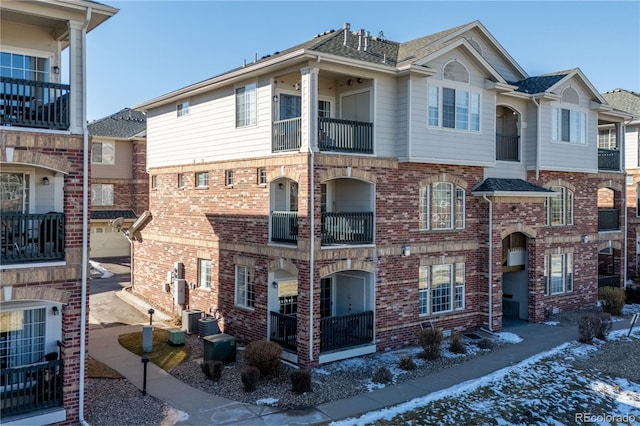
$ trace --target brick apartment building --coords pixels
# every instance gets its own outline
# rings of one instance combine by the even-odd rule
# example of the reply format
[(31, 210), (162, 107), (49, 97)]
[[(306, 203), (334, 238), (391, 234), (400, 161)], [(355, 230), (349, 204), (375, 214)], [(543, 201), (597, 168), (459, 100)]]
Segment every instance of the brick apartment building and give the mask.
[[(441, 327), (447, 332), (480, 328), (500, 330), (505, 316), (538, 322), (550, 313), (594, 305), (597, 298), (599, 260), (622, 265), (624, 178), (619, 162), (606, 161), (613, 152), (598, 151), (598, 124), (610, 124), (621, 136), (627, 115), (611, 108), (578, 68), (530, 77), (480, 22), (476, 21), (401, 44), (345, 26), (220, 75), (158, 97), (135, 107), (147, 113), (147, 164), (151, 177), (149, 214), (132, 226), (134, 293), (178, 318), (185, 313), (221, 313), (226, 331), (243, 343), (266, 338), (283, 345), (285, 358), (301, 365), (315, 365), (415, 343), (421, 326)], [(599, 191), (609, 195), (609, 204), (598, 205)]]
[(130, 256), (130, 243), (121, 229), (129, 228), (141, 213), (148, 209), (149, 180), (146, 168), (146, 118), (143, 113), (126, 108), (118, 112), (87, 124), (92, 140), (91, 162), (92, 166), (91, 183), (91, 237), (90, 258), (126, 256)]
[[(78, 424), (84, 421), (84, 357), (87, 342), (88, 306), (88, 222), (89, 136), (86, 130), (86, 72), (82, 58), (86, 49), (86, 34), (115, 14), (117, 9), (90, 1), (3, 1), (0, 5), (0, 161), (1, 252), (0, 257), (0, 365), (0, 414), (3, 425), (20, 424)], [(61, 63), (63, 49), (68, 49), (69, 63)], [(61, 84), (65, 75), (69, 76), (69, 84)]]
[(626, 173), (626, 184), (627, 208), (626, 213), (627, 261), (626, 265), (627, 281), (632, 279), (636, 281), (640, 279), (639, 269), (640, 261), (640, 206), (638, 199), (640, 180), (640, 94), (635, 92), (622, 89), (616, 89), (602, 94), (606, 101), (615, 108), (629, 113), (631, 117), (625, 121), (625, 129), (623, 143), (619, 143), (615, 130), (610, 124), (601, 126), (599, 130), (599, 149), (623, 151), (623, 166)]

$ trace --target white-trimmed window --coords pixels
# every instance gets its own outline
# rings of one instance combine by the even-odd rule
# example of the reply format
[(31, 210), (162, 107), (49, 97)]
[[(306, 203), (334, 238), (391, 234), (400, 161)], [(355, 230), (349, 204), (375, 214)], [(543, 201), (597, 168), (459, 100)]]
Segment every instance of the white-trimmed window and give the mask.
[(552, 108), (552, 134), (553, 140), (558, 141), (580, 144), (586, 144), (587, 124), (586, 112), (563, 108)]
[(419, 315), (437, 314), (449, 312), (456, 310), (463, 310), (465, 306), (465, 263), (455, 263), (420, 267), (419, 278)]
[(254, 308), (255, 293), (254, 292), (254, 285), (251, 280), (249, 268), (246, 266), (236, 265), (235, 270), (235, 303), (236, 305), (248, 308)]
[(574, 195), (572, 191), (567, 188), (560, 186), (552, 186), (550, 189), (555, 192), (561, 193), (559, 194), (561, 195), (545, 198), (546, 209), (547, 225), (556, 226), (560, 226), (573, 225), (573, 205)]
[(619, 147), (617, 145), (616, 132), (616, 128), (611, 128), (609, 129), (603, 129), (599, 130), (598, 135), (598, 149), (615, 150)]
[(555, 295), (574, 291), (573, 290), (573, 253), (563, 253), (559, 254), (554, 254), (545, 256), (544, 266), (545, 276), (545, 295)]
[(228, 186), (233, 186), (234, 182), (233, 177), (233, 170), (228, 169), (230, 170), (225, 170), (225, 185)]
[(198, 259), (198, 287), (204, 289), (211, 289), (211, 259)]
[(480, 93), (466, 88), (470, 81), (470, 74), (464, 65), (456, 61), (451, 61), (443, 67), (443, 80), (455, 82), (464, 87), (448, 87), (430, 86), (428, 92), (428, 125), (434, 127), (448, 128), (476, 132), (480, 132)]
[(186, 186), (185, 179), (185, 175), (181, 173), (179, 174), (178, 175), (178, 186), (179, 188), (183, 188)]
[(267, 179), (266, 168), (258, 168), (257, 171), (257, 184), (259, 185), (263, 185), (267, 183)]
[(209, 173), (207, 172), (197, 172), (195, 175), (196, 186), (199, 188), (209, 187)]
[(157, 175), (152, 175), (151, 178), (151, 189), (157, 189)]
[(257, 90), (257, 85), (253, 83), (242, 87), (236, 88), (235, 92), (236, 104), (236, 127), (243, 127), (256, 125), (257, 121), (257, 98), (256, 94)]
[(451, 183), (445, 182), (436, 182), (421, 188), (420, 201), (420, 229), (431, 230), (441, 230), (464, 229), (465, 225), (465, 193), (464, 189)]
[(189, 101), (185, 101), (176, 105), (177, 117), (180, 117), (185, 116), (189, 114)]
[(91, 184), (91, 204), (94, 206), (112, 206), (114, 203), (114, 184)]
[[(50, 67), (48, 58), (43, 58), (4, 51), (0, 53), (0, 76), (36, 81), (46, 82), (50, 82), (49, 73)], [(46, 101), (48, 102), (48, 91), (45, 91), (47, 97)]]
[(115, 150), (113, 142), (93, 142), (92, 145), (91, 156), (91, 160), (92, 164), (100, 164), (113, 165), (115, 160), (114, 155)]

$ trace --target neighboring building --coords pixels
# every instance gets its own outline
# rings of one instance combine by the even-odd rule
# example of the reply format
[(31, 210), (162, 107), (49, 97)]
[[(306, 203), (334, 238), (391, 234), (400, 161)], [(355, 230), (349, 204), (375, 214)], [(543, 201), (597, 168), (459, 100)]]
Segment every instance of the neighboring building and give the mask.
[[(626, 174), (627, 218), (627, 279), (640, 279), (639, 273), (640, 257), (640, 205), (638, 201), (638, 197), (640, 182), (640, 94), (635, 92), (621, 89), (616, 89), (602, 94), (607, 103), (617, 109), (629, 113), (632, 117), (625, 122), (624, 145), (624, 160), (623, 164)], [(602, 125), (599, 130), (599, 148), (620, 150), (615, 129), (610, 125)]]
[(141, 112), (126, 108), (107, 117), (89, 123), (88, 127), (89, 133), (92, 137), (91, 162), (91, 243), (90, 258), (125, 256), (130, 256), (130, 244), (122, 230), (129, 227), (143, 211), (148, 210), (148, 175), (146, 169), (146, 116)]
[[(262, 339), (277, 341), (285, 350), (284, 357), (301, 365), (312, 365), (416, 343), (420, 327), (441, 327), (448, 332), (484, 327), (500, 331), (505, 316), (539, 322), (554, 312), (595, 305), (597, 299), (599, 250), (611, 247), (615, 263), (621, 266), (623, 242), (622, 216), (624, 177), (621, 169), (603, 161), (597, 145), (598, 122), (611, 124), (620, 135), (626, 115), (612, 109), (578, 68), (531, 78), (478, 21), (401, 44), (348, 28), (325, 32), (302, 44), (262, 58), (237, 69), (151, 100), (135, 108), (147, 112), (147, 166), (151, 175), (150, 213), (132, 226), (135, 293), (163, 311), (188, 319), (200, 311), (223, 314), (226, 332), (242, 343)], [(598, 190), (610, 193), (610, 206), (598, 206)]]
[[(0, 294), (1, 323), (0, 330), (0, 414), (3, 425), (20, 424), (78, 424), (84, 422), (84, 376), (88, 318), (88, 222), (89, 136), (86, 130), (86, 71), (83, 58), (86, 53), (86, 34), (115, 14), (118, 10), (92, 1), (3, 1), (0, 5), (0, 202), (1, 211)], [(68, 50), (69, 64), (61, 64), (63, 49)], [(70, 84), (61, 84), (66, 74)]]

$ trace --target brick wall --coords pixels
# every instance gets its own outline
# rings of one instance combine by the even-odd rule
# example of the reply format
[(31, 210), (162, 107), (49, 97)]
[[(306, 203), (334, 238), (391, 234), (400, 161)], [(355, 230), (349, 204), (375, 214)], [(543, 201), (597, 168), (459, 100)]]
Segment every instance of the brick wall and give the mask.
[[(320, 279), (333, 271), (348, 269), (367, 271), (374, 275), (376, 344), (378, 350), (415, 344), (421, 323), (455, 331), (486, 327), (500, 330), (502, 323), (502, 239), (515, 231), (528, 236), (528, 318), (534, 321), (543, 321), (546, 312), (554, 308), (564, 310), (594, 305), (596, 299), (598, 246), (606, 239), (617, 239), (618, 235), (599, 236), (597, 229), (597, 185), (621, 182), (619, 176), (542, 172), (538, 181), (530, 176), (532, 183), (542, 186), (567, 185), (574, 193), (574, 226), (546, 227), (544, 197), (492, 197), (492, 269), (491, 278), (492, 320), (489, 325), (489, 298), (488, 205), (482, 198), (471, 195), (473, 188), (483, 180), (483, 169), (478, 167), (407, 163), (384, 159), (318, 154), (316, 158), (314, 182), (315, 225), (313, 291), (309, 289), (310, 228), (306, 155), (249, 160), (240, 162), (203, 164), (154, 170), (158, 185), (150, 194), (150, 206), (153, 216), (141, 232), (141, 240), (134, 244), (135, 292), (161, 309), (178, 316), (180, 308), (173, 305), (171, 295), (161, 291), (161, 285), (174, 262), (185, 263), (185, 277), (190, 284), (197, 284), (197, 258), (212, 259), (212, 290), (190, 288), (187, 292), (188, 308), (206, 310), (220, 308), (225, 319), (225, 330), (238, 338), (241, 343), (265, 338), (268, 318), (268, 289), (274, 261), (288, 261), (298, 270), (298, 356), (301, 363), (312, 363), (319, 357), (320, 305)], [(320, 248), (320, 183), (329, 179), (359, 179), (375, 187), (375, 247)], [(421, 317), (418, 313), (418, 285), (420, 264), (465, 262), (465, 310)], [(419, 218), (420, 186), (443, 179), (466, 190), (466, 223), (464, 229), (452, 231), (426, 231), (421, 229)], [(299, 182), (299, 229), (297, 246), (269, 245), (270, 186), (257, 185), (257, 170), (265, 166), (269, 182), (284, 176)], [(544, 296), (544, 256), (559, 251), (574, 253), (574, 291), (565, 295)], [(255, 288), (255, 307), (250, 311), (234, 304), (235, 268), (239, 258), (250, 264)], [(193, 188), (196, 171), (209, 171), (210, 184), (207, 189)], [(311, 348), (308, 332), (312, 294), (313, 298), (313, 326), (315, 341)], [(233, 187), (224, 185), (225, 170), (234, 170)], [(184, 173), (186, 188), (177, 188), (178, 173)], [(411, 245), (411, 256), (402, 257), (401, 251), (404, 245)], [(589, 236), (587, 244), (582, 242), (583, 234)]]
[[(14, 148), (13, 163), (64, 171), (64, 179), (65, 247), (65, 264), (58, 266), (40, 266), (36, 263), (30, 263), (28, 268), (2, 268), (1, 287), (11, 286), (12, 299), (37, 300), (49, 300), (65, 303), (62, 310), (62, 359), (64, 366), (64, 378), (63, 397), (67, 418), (64, 424), (78, 424), (79, 418), (80, 334), (82, 250), (82, 232), (83, 158), (84, 154), (82, 136), (9, 131), (2, 129), (0, 133), (0, 138), (3, 142), (0, 158), (4, 164), (9, 164), (6, 148)], [(4, 299), (4, 288), (0, 295)], [(88, 331), (88, 315), (86, 327)], [(88, 344), (88, 337), (84, 342)]]

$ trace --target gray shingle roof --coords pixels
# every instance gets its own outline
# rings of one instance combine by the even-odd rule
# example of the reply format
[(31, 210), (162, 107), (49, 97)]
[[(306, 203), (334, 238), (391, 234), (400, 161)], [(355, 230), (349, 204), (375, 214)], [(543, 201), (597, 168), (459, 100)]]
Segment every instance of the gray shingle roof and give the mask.
[(504, 178), (486, 178), (483, 182), (473, 189), (473, 192), (523, 192), (538, 193), (541, 195), (552, 193), (554, 192), (550, 190), (533, 184), (522, 179)]
[(633, 115), (635, 120), (640, 119), (640, 93), (635, 92), (622, 89), (614, 89), (616, 90), (609, 91), (602, 94), (608, 104), (619, 110), (627, 112)]
[(91, 210), (91, 220), (112, 220), (121, 217), (125, 219), (136, 219), (137, 217), (132, 210)]
[(518, 87), (515, 91), (531, 94), (542, 93), (554, 85), (568, 75), (571, 71), (563, 71), (561, 72), (545, 74), (540, 76), (533, 76), (517, 82), (510, 82), (510, 84)]
[(116, 113), (94, 121), (88, 124), (89, 135), (96, 136), (119, 138), (130, 138), (146, 130), (146, 115), (142, 112), (127, 108)]

